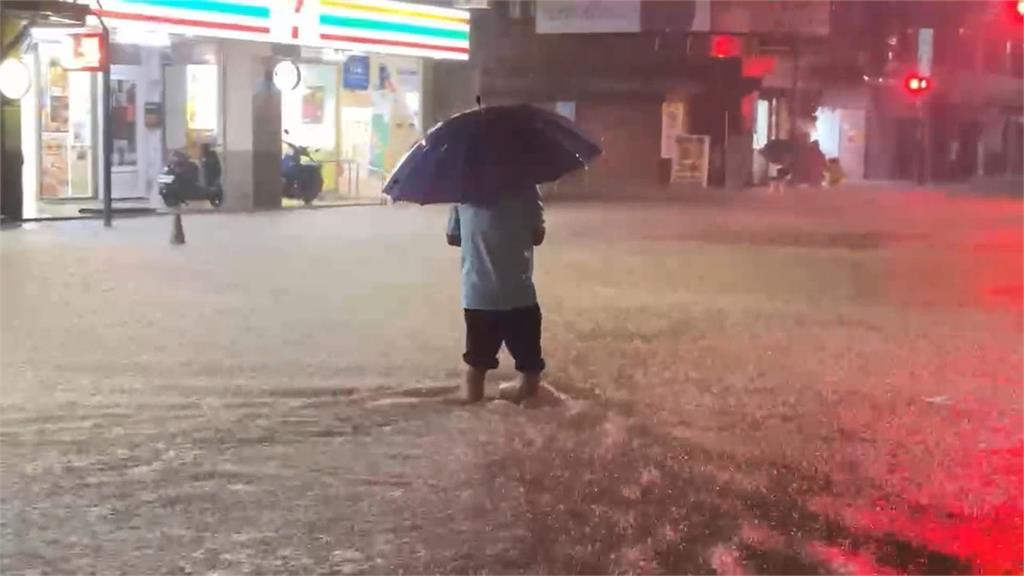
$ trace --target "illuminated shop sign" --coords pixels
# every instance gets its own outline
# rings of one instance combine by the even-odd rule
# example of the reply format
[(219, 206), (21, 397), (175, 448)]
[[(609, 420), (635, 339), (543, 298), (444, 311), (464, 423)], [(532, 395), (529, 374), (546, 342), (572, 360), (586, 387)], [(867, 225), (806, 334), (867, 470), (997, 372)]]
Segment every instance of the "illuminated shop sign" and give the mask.
[(343, 48), (369, 50), (412, 55), (421, 55), (440, 58), (467, 59), (469, 54), (469, 14), (465, 11), (393, 2), (357, 0), (319, 0), (320, 13), (318, 19), (320, 39), (327, 45)]
[(115, 29), (131, 27), (200, 36), (239, 39), (448, 59), (469, 59), (469, 13), (465, 11), (386, 0), (104, 0), (102, 8), (95, 6), (97, 12), (109, 21)]
[(70, 53), (63, 65), (66, 70), (93, 71), (102, 71), (106, 64), (106, 47), (101, 33), (80, 33), (71, 35), (70, 46)]

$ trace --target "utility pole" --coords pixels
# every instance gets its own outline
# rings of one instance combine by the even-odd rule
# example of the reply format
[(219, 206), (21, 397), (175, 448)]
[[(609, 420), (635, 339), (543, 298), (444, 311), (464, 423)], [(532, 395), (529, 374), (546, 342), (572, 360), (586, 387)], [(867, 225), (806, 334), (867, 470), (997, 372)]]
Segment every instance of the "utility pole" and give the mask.
[(800, 101), (799, 97), (800, 47), (799, 35), (793, 35), (793, 51), (792, 53), (793, 61), (791, 87), (790, 110), (790, 128), (789, 141), (795, 141), (799, 128)]
[(914, 107), (918, 110), (918, 142), (918, 162), (914, 162), (917, 165), (915, 170), (919, 186), (923, 186), (928, 179), (926, 165), (928, 154), (928, 147), (927, 143), (928, 139), (925, 128), (925, 108), (920, 98)]
[(926, 95), (931, 87), (931, 81), (929, 77), (915, 74), (906, 79), (905, 86), (911, 97), (915, 99), (914, 103), (916, 114), (916, 154), (917, 160), (915, 169), (917, 184), (924, 185), (930, 177), (931, 167), (930, 140), (931, 140), (926, 103)]
[[(111, 95), (110, 86), (111, 78), (109, 57), (103, 62), (103, 70), (101, 76), (102, 85), (101, 87), (103, 135), (103, 218), (105, 227), (112, 227), (112, 145), (111, 106)], [(109, 44), (110, 36), (109, 29), (100, 17), (99, 19), (103, 32), (103, 50), (109, 55)]]

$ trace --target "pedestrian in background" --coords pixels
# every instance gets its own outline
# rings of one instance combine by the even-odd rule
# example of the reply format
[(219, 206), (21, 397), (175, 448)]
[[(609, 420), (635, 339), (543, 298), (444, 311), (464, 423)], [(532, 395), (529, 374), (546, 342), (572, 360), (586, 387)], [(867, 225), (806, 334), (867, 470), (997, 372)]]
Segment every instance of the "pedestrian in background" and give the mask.
[(761, 148), (760, 152), (769, 164), (769, 192), (780, 195), (784, 193), (784, 186), (791, 174), (795, 155), (794, 144), (791, 140), (774, 139)]

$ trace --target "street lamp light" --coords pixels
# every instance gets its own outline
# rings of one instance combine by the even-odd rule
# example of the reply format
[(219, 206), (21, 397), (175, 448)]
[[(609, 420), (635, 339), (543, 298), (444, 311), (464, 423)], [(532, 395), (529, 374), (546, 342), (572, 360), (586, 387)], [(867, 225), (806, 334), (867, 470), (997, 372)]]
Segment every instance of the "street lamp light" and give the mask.
[(16, 58), (9, 58), (0, 63), (0, 94), (9, 99), (14, 100), (19, 100), (26, 95), (31, 86), (31, 75), (27, 66), (20, 60)]

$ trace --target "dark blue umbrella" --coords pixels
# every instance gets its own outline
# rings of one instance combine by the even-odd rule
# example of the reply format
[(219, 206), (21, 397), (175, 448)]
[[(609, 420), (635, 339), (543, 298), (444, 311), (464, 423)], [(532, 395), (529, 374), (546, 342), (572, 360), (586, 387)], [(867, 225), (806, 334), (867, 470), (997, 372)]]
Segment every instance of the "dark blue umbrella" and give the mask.
[(522, 192), (534, 185), (556, 180), (565, 174), (584, 167), (601, 153), (601, 148), (563, 116), (531, 106), (521, 105), (479, 108), (456, 115), (436, 126), (404, 156), (385, 185), (384, 192), (394, 200), (424, 204), (461, 202), (487, 204), (494, 202), (502, 195)]

